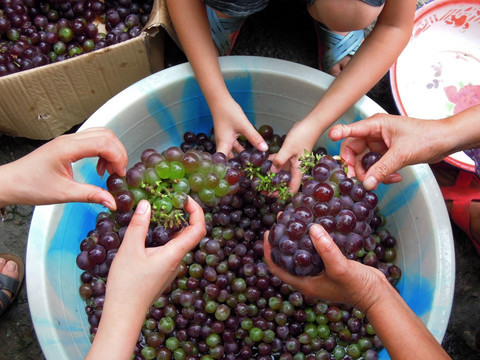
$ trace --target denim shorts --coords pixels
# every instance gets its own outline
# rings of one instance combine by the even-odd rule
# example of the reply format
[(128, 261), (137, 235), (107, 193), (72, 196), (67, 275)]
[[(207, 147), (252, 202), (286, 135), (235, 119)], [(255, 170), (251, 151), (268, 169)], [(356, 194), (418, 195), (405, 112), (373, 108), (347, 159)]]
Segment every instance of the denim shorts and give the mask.
[(246, 17), (262, 10), (268, 5), (269, 0), (237, 0), (233, 1), (223, 0), (204, 0), (204, 4), (205, 3), (212, 8), (225, 14), (232, 17), (237, 17), (241, 18)]
[[(384, 5), (384, 4), (386, 0), (360, 0), (372, 6), (378, 7)], [(305, 0), (307, 1), (307, 5), (310, 6), (316, 1), (314, 0)]]

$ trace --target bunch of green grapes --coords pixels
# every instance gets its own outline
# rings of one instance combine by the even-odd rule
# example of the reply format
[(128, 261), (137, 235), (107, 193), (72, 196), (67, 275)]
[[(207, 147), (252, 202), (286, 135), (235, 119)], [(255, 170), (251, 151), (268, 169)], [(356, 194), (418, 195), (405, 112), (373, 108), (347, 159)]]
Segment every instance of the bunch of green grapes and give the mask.
[(186, 223), (184, 208), (188, 201), (190, 195), (202, 205), (212, 207), (218, 204), (221, 198), (236, 191), (240, 177), (240, 171), (229, 165), (227, 158), (223, 153), (210, 154), (209, 152), (191, 149), (186, 152), (174, 146), (160, 153), (153, 149), (145, 149), (141, 155), (141, 161), (128, 169), (125, 178), (112, 173), (107, 180), (107, 189), (114, 195), (117, 206), (116, 218), (122, 217), (131, 218), (135, 206), (141, 199), (147, 199), (152, 205), (152, 221), (165, 227), (178, 230)]

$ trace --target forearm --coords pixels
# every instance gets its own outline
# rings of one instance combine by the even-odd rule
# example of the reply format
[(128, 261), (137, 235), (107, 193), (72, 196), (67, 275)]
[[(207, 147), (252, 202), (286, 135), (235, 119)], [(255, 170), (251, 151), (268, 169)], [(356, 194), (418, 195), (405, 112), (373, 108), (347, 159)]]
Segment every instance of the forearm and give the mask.
[(478, 124), (480, 120), (480, 105), (477, 105), (470, 108), (441, 121), (447, 129), (446, 134), (447, 135), (444, 139), (447, 145), (448, 154), (468, 149), (480, 147), (480, 128)]
[[(410, 0), (405, 0), (404, 4), (399, 5), (403, 9), (385, 9), (386, 14), (382, 14), (374, 28), (344, 69), (329, 87), (317, 104), (303, 121), (309, 122), (317, 138), (330, 126), (336, 121), (380, 80), (389, 69), (407, 44), (411, 35), (415, 3)], [(393, 12), (407, 13), (400, 19), (392, 20)]]
[[(394, 288), (386, 281), (377, 286), (377, 294), (380, 294), (376, 302), (366, 311), (368, 319), (392, 359), (411, 359), (414, 353), (414, 357), (420, 359), (449, 359), (448, 355), (423, 323), (409, 307)], [(406, 334), (408, 334), (408, 340), (406, 340)]]
[(2, 186), (0, 186), (0, 208), (10, 205), (15, 204), (20, 204), (17, 196), (16, 195), (24, 191), (21, 185), (25, 183), (25, 177), (36, 176), (30, 173), (28, 174), (26, 173), (22, 175), (18, 173), (17, 168), (16, 162), (13, 162), (0, 166), (0, 179), (3, 179)]
[(195, 73), (197, 80), (202, 91), (211, 110), (220, 100), (230, 96), (222, 75), (218, 59), (217, 51), (210, 33), (210, 29), (204, 3), (200, 0), (167, 0), (170, 15), (181, 43), (184, 51)]
[(95, 359), (130, 360), (141, 329), (145, 318), (146, 311), (141, 311), (146, 306), (130, 305), (125, 303), (129, 301), (125, 299), (108, 299), (108, 294), (107, 297), (99, 326), (92, 345), (87, 355), (86, 359), (91, 360)]

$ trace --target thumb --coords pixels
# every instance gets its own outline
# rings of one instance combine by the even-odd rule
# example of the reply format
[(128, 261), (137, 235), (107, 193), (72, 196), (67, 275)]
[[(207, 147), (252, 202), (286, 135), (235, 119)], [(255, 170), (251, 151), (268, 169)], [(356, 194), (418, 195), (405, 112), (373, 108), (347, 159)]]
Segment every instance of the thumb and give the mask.
[(379, 159), (379, 161), (372, 165), (365, 175), (364, 181), (363, 182), (365, 189), (370, 190), (376, 189), (379, 184), (386, 181), (394, 173), (400, 169), (402, 165), (399, 161), (398, 156), (394, 156), (391, 148)]
[(217, 143), (216, 150), (218, 152), (220, 152), (228, 156), (228, 155), (232, 150), (232, 148), (233, 144), (228, 141), (223, 140), (219, 139), (216, 139), (216, 145)]
[(144, 248), (145, 244), (145, 240), (148, 230), (150, 224), (151, 216), (151, 208), (149, 202), (146, 200), (141, 200), (138, 204), (136, 208), (135, 212), (129, 224), (124, 237), (123, 243), (128, 247), (137, 246), (138, 243), (141, 243)]
[(313, 224), (310, 228), (309, 232), (313, 243), (325, 266), (326, 271), (329, 272), (336, 268), (340, 265), (344, 263), (346, 264), (347, 260), (326, 230), (322, 226), (317, 224)]
[(290, 159), (292, 155), (288, 153), (289, 152), (282, 147), (272, 160), (273, 164), (272, 165), (272, 170), (273, 172), (277, 172), (282, 169), (289, 160)]

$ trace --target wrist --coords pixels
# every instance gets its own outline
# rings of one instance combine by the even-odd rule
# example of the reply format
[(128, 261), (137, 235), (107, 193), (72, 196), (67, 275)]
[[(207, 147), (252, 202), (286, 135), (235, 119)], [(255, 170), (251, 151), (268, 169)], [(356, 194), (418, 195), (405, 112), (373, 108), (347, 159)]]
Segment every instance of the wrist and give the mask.
[(364, 314), (368, 314), (375, 310), (379, 305), (384, 303), (388, 299), (392, 298), (392, 292), (399, 296), (397, 291), (388, 281), (384, 274), (377, 269), (372, 268), (367, 279), (362, 287), (363, 290), (361, 299), (355, 304), (355, 307), (362, 311)]

